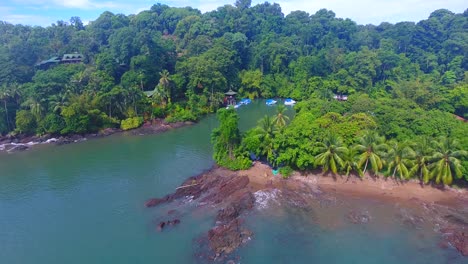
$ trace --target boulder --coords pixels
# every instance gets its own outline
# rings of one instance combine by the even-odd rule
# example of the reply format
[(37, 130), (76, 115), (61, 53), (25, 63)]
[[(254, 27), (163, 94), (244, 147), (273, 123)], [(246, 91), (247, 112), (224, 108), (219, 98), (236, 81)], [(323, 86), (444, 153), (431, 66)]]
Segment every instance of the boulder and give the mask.
[(217, 226), (209, 230), (208, 234), (209, 244), (211, 248), (217, 255), (222, 254), (230, 254), (242, 244), (249, 240), (252, 235), (252, 232), (242, 227), (242, 222), (238, 217), (229, 223)]
[(160, 233), (162, 231), (166, 224), (167, 223), (163, 221), (161, 222), (157, 225), (157, 229)]
[(445, 235), (446, 242), (450, 243), (453, 247), (454, 247), (464, 256), (468, 256), (468, 230), (462, 227), (463, 228), (448, 227), (450, 228), (445, 228), (440, 231)]

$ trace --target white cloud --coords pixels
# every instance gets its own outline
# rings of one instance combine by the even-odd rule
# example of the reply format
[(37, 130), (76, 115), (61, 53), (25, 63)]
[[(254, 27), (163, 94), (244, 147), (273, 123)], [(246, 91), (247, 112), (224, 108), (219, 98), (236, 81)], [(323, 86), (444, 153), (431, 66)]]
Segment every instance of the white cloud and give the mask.
[(427, 18), (431, 12), (437, 9), (445, 8), (455, 12), (463, 12), (466, 7), (466, 0), (388, 0), (384, 1), (376, 0), (356, 0), (352, 1), (348, 0), (306, 1), (294, 0), (290, 1), (282, 0), (277, 1), (282, 7), (283, 13), (288, 14), (292, 11), (298, 10), (302, 10), (312, 14), (323, 8), (330, 10), (336, 13), (337, 17), (349, 18), (361, 24), (365, 24), (369, 23), (378, 24), (384, 21), (390, 22), (409, 21), (418, 21)]
[(54, 19), (50, 17), (37, 15), (25, 15), (15, 14), (11, 14), (9, 15), (4, 15), (2, 16), (2, 20), (7, 21), (12, 24), (34, 25), (49, 25), (55, 22), (55, 19)]

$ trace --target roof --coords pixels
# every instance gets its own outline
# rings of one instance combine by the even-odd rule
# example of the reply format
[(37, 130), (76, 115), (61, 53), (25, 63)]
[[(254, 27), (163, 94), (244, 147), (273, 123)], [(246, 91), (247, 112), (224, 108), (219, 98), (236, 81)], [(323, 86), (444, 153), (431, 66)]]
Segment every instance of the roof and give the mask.
[(148, 97), (152, 97), (154, 95), (155, 91), (153, 90), (149, 91), (144, 91), (144, 94)]
[(238, 92), (234, 92), (232, 89), (228, 89), (230, 90), (224, 94), (227, 95), (236, 95), (237, 93)]
[(83, 59), (83, 55), (82, 54), (74, 53), (72, 54), (64, 54), (62, 60), (62, 61), (65, 60), (81, 60)]
[(61, 61), (59, 57), (51, 57), (50, 59), (42, 61), (36, 64), (36, 66), (41, 66), (46, 64), (55, 63), (59, 63)]

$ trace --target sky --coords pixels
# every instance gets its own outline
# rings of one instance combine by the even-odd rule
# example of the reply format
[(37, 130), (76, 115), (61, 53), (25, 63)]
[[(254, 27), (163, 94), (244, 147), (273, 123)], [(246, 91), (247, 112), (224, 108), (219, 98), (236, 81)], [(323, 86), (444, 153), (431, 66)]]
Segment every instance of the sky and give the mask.
[[(148, 9), (154, 4), (159, 3), (177, 7), (191, 6), (205, 12), (213, 10), (226, 4), (234, 4), (235, 0), (176, 0), (172, 1), (164, 0), (0, 0), (0, 20), (16, 24), (47, 26), (59, 20), (68, 21), (73, 16), (79, 16), (84, 23), (94, 20), (105, 11), (110, 11), (114, 13), (135, 14)], [(324, 8), (334, 11), (337, 17), (349, 18), (360, 24), (373, 24), (377, 25), (384, 21), (394, 23), (404, 21), (412, 21), (417, 22), (427, 18), (433, 10), (444, 8), (456, 13), (461, 13), (468, 8), (468, 0), (325, 0), (321, 1), (315, 0), (269, 0), (269, 2), (275, 2), (281, 5), (283, 13), (287, 16), (291, 11), (300, 10), (313, 14), (320, 9)], [(252, 5), (264, 2), (266, 0), (253, 0)]]

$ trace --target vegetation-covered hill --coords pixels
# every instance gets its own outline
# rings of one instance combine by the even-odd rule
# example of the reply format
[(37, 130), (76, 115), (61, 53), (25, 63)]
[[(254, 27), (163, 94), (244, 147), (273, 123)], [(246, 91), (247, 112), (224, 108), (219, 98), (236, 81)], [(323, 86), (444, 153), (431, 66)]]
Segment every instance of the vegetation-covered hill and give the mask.
[[(353, 20), (337, 18), (332, 11), (322, 10), (312, 15), (300, 10), (284, 16), (279, 5), (266, 3), (251, 7), (251, 0), (238, 0), (235, 4), (220, 7), (215, 11), (204, 13), (192, 8), (174, 8), (159, 4), (136, 15), (124, 15), (105, 12), (96, 20), (85, 26), (78, 17), (72, 17), (69, 22), (60, 21), (48, 27), (13, 25), (0, 21), (0, 133), (48, 133), (59, 134), (92, 132), (105, 127), (119, 126), (121, 120), (132, 118), (127, 124), (139, 125), (142, 118), (167, 117), (168, 121), (195, 119), (201, 114), (215, 110), (222, 102), (223, 94), (230, 86), (238, 90), (242, 96), (257, 97), (290, 97), (300, 100), (315, 98), (329, 99), (334, 92), (358, 96), (367, 93), (369, 101), (385, 98), (407, 102), (424, 110), (439, 110), (467, 118), (468, 96), (467, 85), (468, 53), (468, 13), (455, 14), (447, 10), (435, 10), (428, 19), (419, 22), (383, 23), (379, 25), (357, 25)], [(35, 66), (42, 61), (74, 52), (84, 54), (84, 63)], [(154, 96), (149, 100), (142, 91), (156, 90)]]

